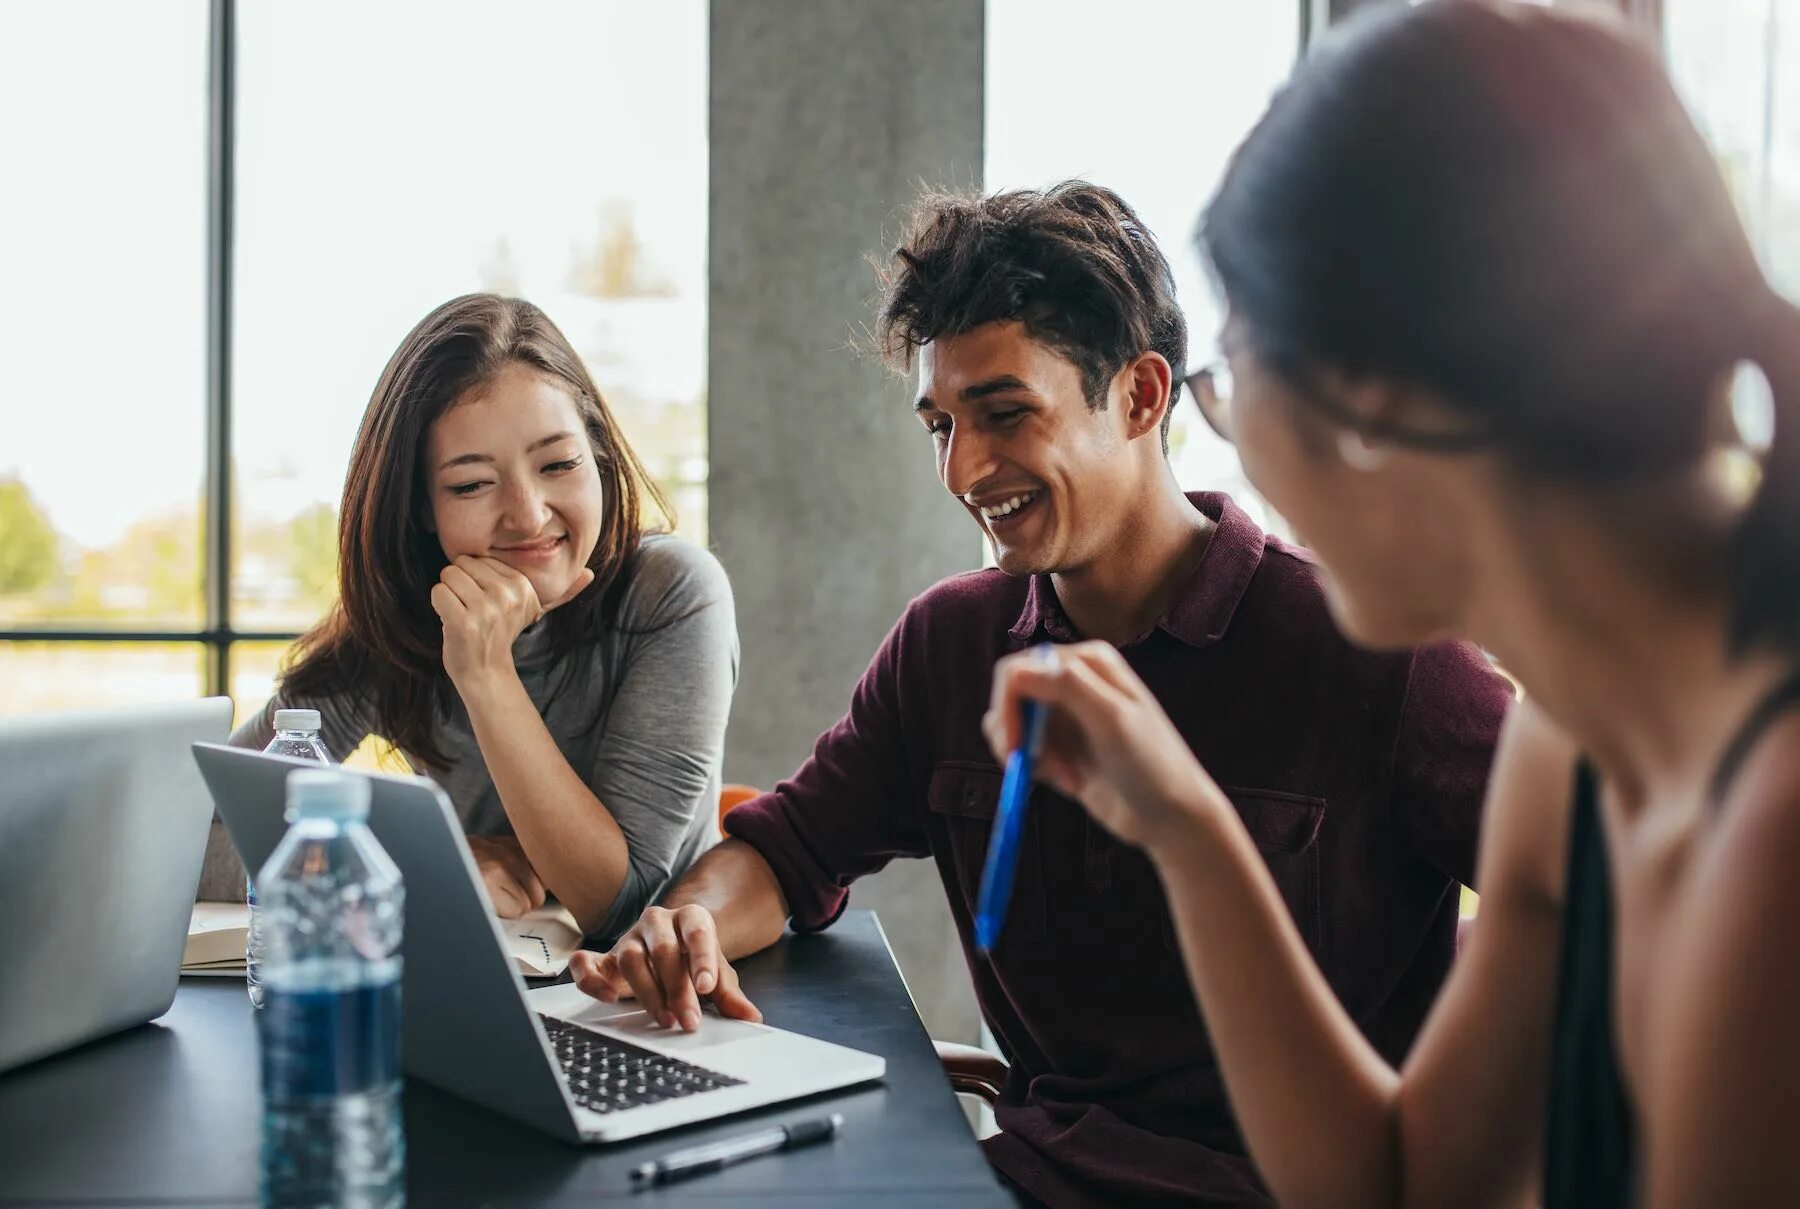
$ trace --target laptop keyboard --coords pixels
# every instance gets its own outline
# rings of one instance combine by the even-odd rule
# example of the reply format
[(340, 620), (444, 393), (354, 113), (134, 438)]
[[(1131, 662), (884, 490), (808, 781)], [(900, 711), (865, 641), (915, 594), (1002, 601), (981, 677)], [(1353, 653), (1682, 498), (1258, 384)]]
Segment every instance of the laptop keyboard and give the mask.
[(583, 1027), (539, 1013), (540, 1018), (577, 1102), (589, 1110), (605, 1114), (740, 1084), (744, 1081), (626, 1043)]

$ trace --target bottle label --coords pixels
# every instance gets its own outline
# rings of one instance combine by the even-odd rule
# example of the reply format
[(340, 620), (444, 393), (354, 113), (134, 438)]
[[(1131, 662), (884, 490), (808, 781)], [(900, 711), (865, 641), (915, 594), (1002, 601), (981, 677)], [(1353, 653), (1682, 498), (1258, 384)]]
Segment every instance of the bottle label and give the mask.
[(275, 985), (265, 985), (266, 1004), (260, 1016), (264, 1097), (271, 1100), (325, 1098), (385, 1089), (399, 1079), (400, 983), (397, 977), (344, 989), (285, 989)]

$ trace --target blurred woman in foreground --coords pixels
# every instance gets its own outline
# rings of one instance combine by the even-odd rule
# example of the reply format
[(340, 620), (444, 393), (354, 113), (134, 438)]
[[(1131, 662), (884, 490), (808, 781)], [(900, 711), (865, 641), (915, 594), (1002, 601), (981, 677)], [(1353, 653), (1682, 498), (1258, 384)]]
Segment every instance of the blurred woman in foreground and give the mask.
[[(1063, 648), (1053, 668), (1015, 657), (999, 667), (988, 731), (998, 754), (1017, 743), (1022, 700), (1053, 705), (1042, 773), (1121, 837), (1145, 846), (1167, 884), (1191, 976), (1252, 1154), (1283, 1206), (1522, 1204), (1568, 1207), (1800, 1204), (1800, 965), (1785, 952), (1800, 916), (1800, 317), (1764, 280), (1714, 161), (1652, 54), (1619, 28), (1532, 5), (1439, 0), (1351, 22), (1302, 68), (1237, 154), (1204, 220), (1199, 243), (1229, 306), (1222, 340), (1235, 390), (1214, 370), (1191, 377), (1210, 419), (1237, 442), (1252, 482), (1317, 551), (1340, 625), (1367, 645), (1401, 647), (1456, 634), (1485, 646), (1526, 688), (1495, 763), (1480, 862), (1481, 918), (1404, 1069), (1387, 1067), (1330, 995), (1231, 807), (1115, 651), (1102, 643)], [(1741, 427), (1731, 406), (1734, 377), (1766, 388)]]

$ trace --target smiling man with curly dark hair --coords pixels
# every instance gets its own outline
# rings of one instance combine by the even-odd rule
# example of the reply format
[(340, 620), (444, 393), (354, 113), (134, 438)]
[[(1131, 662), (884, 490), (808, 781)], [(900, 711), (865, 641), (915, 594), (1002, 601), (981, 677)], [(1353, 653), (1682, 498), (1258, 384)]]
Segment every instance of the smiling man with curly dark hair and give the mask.
[(1076, 181), (1047, 190), (926, 198), (887, 266), (878, 332), (889, 357), (917, 373), (914, 407), (943, 483), (989, 540), (998, 567), (946, 579), (912, 602), (875, 655), (847, 710), (793, 777), (726, 818), (729, 836), (605, 955), (584, 955), (573, 965), (584, 989), (605, 999), (635, 994), (667, 1024), (701, 1028), (701, 997), (732, 1015), (756, 1017), (729, 963), (795, 930), (825, 929), (844, 910), (851, 882), (898, 857), (932, 858), (939, 868), (984, 1013), (1009, 1062), (988, 1154), (1022, 1205), (1271, 1204), (1240, 1139), (1177, 948), (1163, 891), (1148, 860), (1093, 824), (1078, 804), (1040, 785), (1033, 792), (1005, 931), (991, 954), (973, 945), (973, 912), (1002, 776), (981, 731), (996, 659), (1035, 643), (1109, 640), (1149, 685), (1181, 735), (1229, 792), (1332, 986), (1382, 1053), (1397, 1060), (1409, 1046), (1453, 957), (1460, 883), (1472, 879), (1480, 802), (1508, 689), (1474, 649), (1454, 644), (1392, 654), (1358, 651), (1336, 633), (1309, 556), (1263, 532), (1223, 494), (1181, 492), (1166, 459), (1166, 432), (1186, 356), (1186, 334), (1166, 259), (1130, 208), (1108, 189)]

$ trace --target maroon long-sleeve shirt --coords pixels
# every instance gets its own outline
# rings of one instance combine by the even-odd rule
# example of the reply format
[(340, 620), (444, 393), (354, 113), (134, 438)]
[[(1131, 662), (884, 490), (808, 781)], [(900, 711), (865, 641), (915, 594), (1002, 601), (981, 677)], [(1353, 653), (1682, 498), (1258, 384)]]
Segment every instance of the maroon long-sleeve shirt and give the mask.
[[(1046, 577), (1014, 578), (992, 570), (952, 577), (914, 600), (886, 638), (854, 692), (848, 714), (826, 733), (795, 777), (727, 816), (726, 831), (756, 847), (777, 873), (798, 931), (824, 929), (845, 909), (850, 883), (897, 857), (932, 858), (938, 864), (985, 1016), (1011, 1064), (988, 1155), (1014, 1181), (1054, 1206), (1185, 1204), (1263, 1206), (1271, 1203), (1247, 1156), (1178, 951), (1165, 895), (1146, 857), (1108, 836), (1077, 804), (1040, 785), (1033, 794), (1004, 935), (990, 958), (975, 951), (971, 919), (1002, 775), (979, 730), (996, 660), (1035, 642), (1079, 639)], [(1308, 554), (1261, 532), (1225, 495), (1190, 497), (1218, 526), (1192, 580), (1154, 629), (1121, 650), (1241, 815), (1329, 982), (1370, 1040), (1396, 1062), (1415, 1036), (1453, 957), (1459, 882), (1472, 882), (1481, 797), (1510, 689), (1474, 648), (1453, 643), (1401, 654), (1360, 651), (1337, 634)]]

